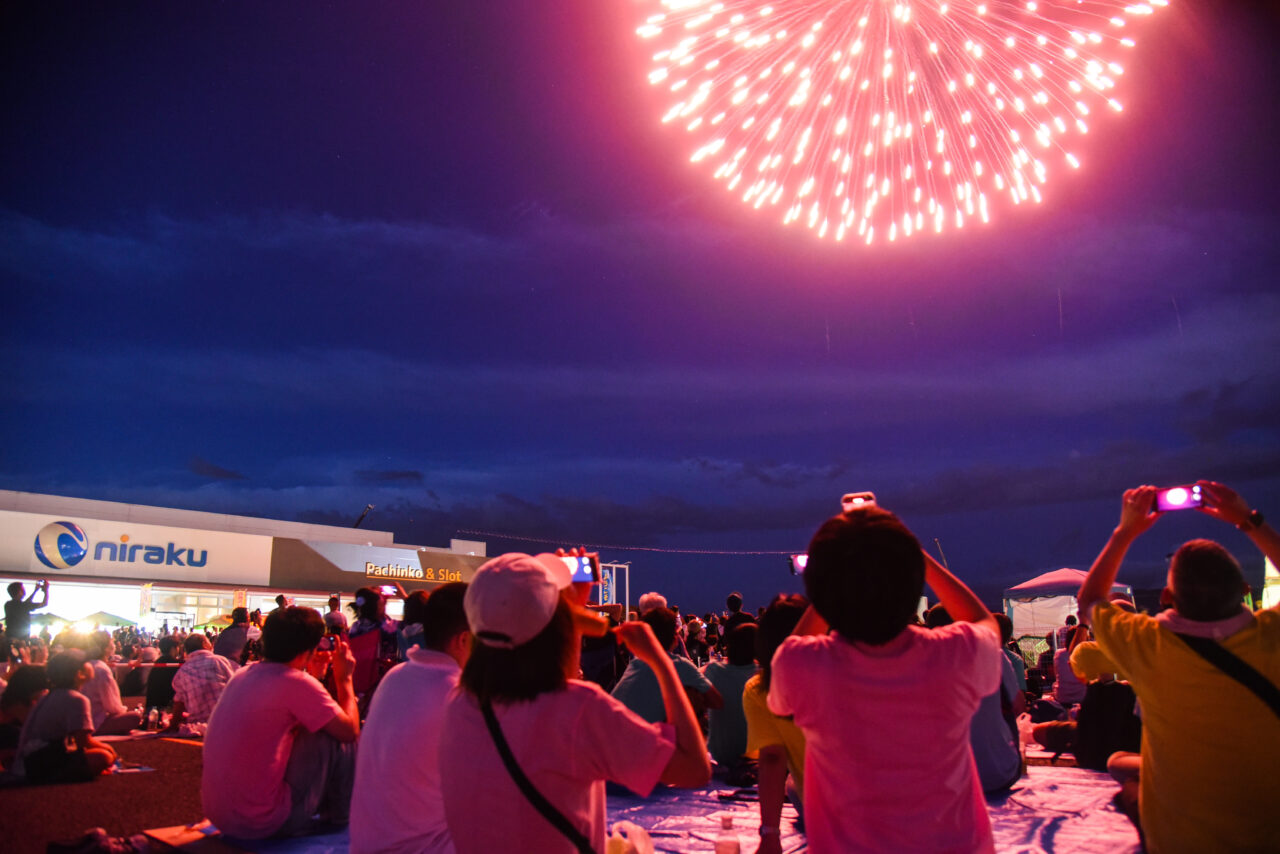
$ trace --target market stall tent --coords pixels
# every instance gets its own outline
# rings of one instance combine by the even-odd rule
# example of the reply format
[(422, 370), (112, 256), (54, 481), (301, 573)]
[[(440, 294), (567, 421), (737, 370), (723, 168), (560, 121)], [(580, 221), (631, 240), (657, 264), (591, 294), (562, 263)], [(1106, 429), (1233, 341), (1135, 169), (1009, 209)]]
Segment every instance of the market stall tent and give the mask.
[[(1005, 613), (1013, 621), (1014, 637), (1033, 635), (1042, 637), (1063, 625), (1067, 616), (1076, 613), (1078, 608), (1076, 596), (1086, 576), (1086, 571), (1069, 568), (1061, 568), (1043, 574), (1004, 590), (1003, 596)], [(1112, 586), (1112, 596), (1121, 595), (1133, 599), (1131, 586), (1117, 583)]]

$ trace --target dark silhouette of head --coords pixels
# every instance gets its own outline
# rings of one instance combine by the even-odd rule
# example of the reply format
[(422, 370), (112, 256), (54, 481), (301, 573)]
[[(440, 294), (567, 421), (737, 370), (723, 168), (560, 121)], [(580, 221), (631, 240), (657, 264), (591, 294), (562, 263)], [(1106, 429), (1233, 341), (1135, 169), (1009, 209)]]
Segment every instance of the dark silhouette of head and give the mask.
[(262, 655), (265, 660), (278, 663), (289, 663), (301, 654), (314, 650), (325, 633), (325, 623), (319, 613), (312, 608), (297, 606), (291, 606), (273, 612), (267, 617), (262, 630)]
[(880, 646), (891, 640), (913, 621), (923, 588), (925, 563), (918, 540), (894, 514), (876, 505), (864, 505), (831, 518), (819, 528), (808, 548), (809, 559), (804, 575), (806, 591), (815, 608), (831, 627), (847, 639)]
[(1170, 599), (1179, 614), (1191, 620), (1212, 621), (1232, 616), (1239, 612), (1242, 600), (1248, 589), (1238, 562), (1225, 548), (1216, 542), (1204, 538), (1185, 542), (1173, 555), (1168, 575), (1168, 584), (1161, 599)]

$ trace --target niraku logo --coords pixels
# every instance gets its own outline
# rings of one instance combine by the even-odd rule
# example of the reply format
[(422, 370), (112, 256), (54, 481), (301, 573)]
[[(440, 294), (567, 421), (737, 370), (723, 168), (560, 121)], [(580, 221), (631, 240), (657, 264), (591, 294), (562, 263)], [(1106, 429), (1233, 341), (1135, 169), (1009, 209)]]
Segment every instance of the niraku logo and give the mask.
[[(102, 541), (93, 545), (93, 559), (99, 561), (142, 563), (160, 565), (202, 567), (207, 565), (207, 549), (197, 550), (170, 542), (163, 544), (130, 543), (130, 534), (121, 534), (118, 542)], [(72, 521), (58, 521), (41, 528), (35, 540), (35, 553), (40, 562), (52, 569), (68, 569), (78, 564), (88, 554), (89, 542), (83, 529)]]

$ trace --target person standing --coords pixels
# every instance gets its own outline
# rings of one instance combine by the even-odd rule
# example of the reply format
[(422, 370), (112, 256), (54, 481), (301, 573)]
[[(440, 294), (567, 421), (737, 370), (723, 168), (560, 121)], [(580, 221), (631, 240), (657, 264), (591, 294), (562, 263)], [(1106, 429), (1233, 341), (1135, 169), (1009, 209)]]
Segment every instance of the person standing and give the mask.
[[(10, 644), (10, 655), (12, 655), (12, 645), (14, 641), (26, 641), (30, 635), (31, 613), (47, 606), (48, 600), (49, 583), (47, 579), (41, 579), (35, 586), (31, 594), (24, 599), (25, 587), (19, 582), (12, 582), (7, 588), (11, 599), (4, 604), (6, 634)], [(35, 601), (37, 594), (41, 595), (41, 599), (38, 603)]]

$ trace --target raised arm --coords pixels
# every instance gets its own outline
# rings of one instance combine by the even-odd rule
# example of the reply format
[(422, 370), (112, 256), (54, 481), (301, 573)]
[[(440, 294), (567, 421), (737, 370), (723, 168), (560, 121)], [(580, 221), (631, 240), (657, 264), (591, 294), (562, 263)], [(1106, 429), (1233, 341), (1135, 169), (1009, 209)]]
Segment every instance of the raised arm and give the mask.
[(661, 776), (662, 782), (681, 787), (698, 787), (706, 784), (710, 778), (711, 770), (706, 745), (692, 707), (670, 658), (660, 646), (649, 625), (641, 621), (622, 623), (614, 629), (616, 635), (638, 659), (649, 666), (657, 678), (663, 699), (667, 722), (674, 726), (676, 733), (676, 748)]
[(1148, 485), (1127, 490), (1123, 495), (1120, 521), (1090, 569), (1078, 595), (1079, 617), (1082, 624), (1090, 624), (1093, 606), (1108, 600), (1123, 560), (1130, 546), (1138, 537), (1152, 526), (1158, 517), (1154, 509), (1154, 499), (1158, 488)]
[(953, 619), (958, 622), (968, 622), (985, 627), (999, 639), (1000, 630), (991, 612), (969, 588), (953, 574), (922, 550), (925, 561), (925, 581), (937, 596), (939, 601)]
[(1198, 481), (1200, 486), (1209, 499), (1200, 509), (1204, 513), (1233, 525), (1245, 533), (1259, 550), (1274, 564), (1280, 566), (1280, 534), (1269, 524), (1264, 521), (1255, 522), (1254, 511), (1245, 499), (1229, 487), (1212, 481)]

